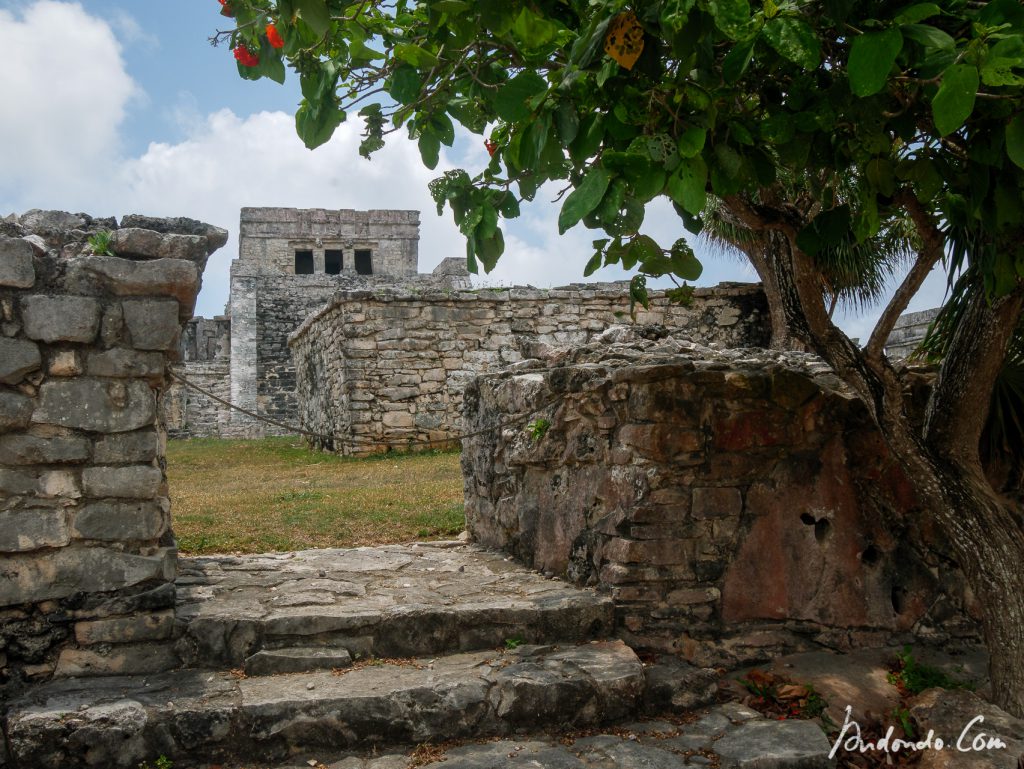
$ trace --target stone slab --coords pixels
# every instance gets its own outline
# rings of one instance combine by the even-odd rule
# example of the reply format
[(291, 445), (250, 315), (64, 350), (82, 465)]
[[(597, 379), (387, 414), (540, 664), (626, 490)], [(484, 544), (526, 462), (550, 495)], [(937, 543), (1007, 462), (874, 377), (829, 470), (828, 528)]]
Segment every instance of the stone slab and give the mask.
[(98, 300), (89, 297), (69, 296), (54, 296), (32, 295), (22, 299), (22, 313), (25, 334), (30, 338), (50, 343), (60, 341), (88, 343), (95, 339), (99, 328), (101, 313), (101, 306)]
[(480, 652), (362, 667), (339, 675), (325, 671), (239, 679), (228, 673), (181, 671), (170, 674), (50, 682), (11, 704), (5, 729), (14, 762), (40, 769), (71, 769), (88, 766), (127, 768), (162, 754), (185, 766), (189, 759), (206, 761), (256, 759), (264, 763), (311, 749), (347, 750), (509, 734), (518, 729), (555, 727), (584, 728), (629, 715), (639, 704), (643, 675), (642, 664), (622, 642), (596, 642), (563, 648)]
[(220, 556), (179, 559), (178, 614), (193, 649), (195, 664), (221, 663), (237, 666), (259, 649), (288, 646), (328, 645), (345, 649), (355, 658), (368, 655), (390, 657), (500, 647), (513, 637), (525, 643), (588, 640), (606, 635), (614, 626), (611, 599), (535, 573), (497, 553), (458, 543), (423, 543), (419, 545), (309, 551), (244, 557)]
[(16, 288), (29, 288), (34, 285), (36, 276), (33, 261), (33, 249), (31, 244), (22, 239), (0, 236), (0, 286), (6, 286)]
[(262, 650), (247, 658), (244, 663), (244, 670), (247, 675), (271, 675), (327, 669), (338, 669), (350, 667), (353, 659), (345, 648), (338, 649), (327, 647), (290, 647), (281, 649)]
[(152, 424), (156, 416), (155, 395), (146, 383), (138, 381), (121, 382), (84, 378), (43, 382), (40, 391), (39, 405), (32, 416), (33, 421), (91, 431), (108, 433), (127, 432)]
[(11, 385), (17, 384), (23, 379), (25, 375), (39, 368), (41, 364), (41, 358), (38, 347), (35, 343), (25, 340), (0, 337), (0, 382)]

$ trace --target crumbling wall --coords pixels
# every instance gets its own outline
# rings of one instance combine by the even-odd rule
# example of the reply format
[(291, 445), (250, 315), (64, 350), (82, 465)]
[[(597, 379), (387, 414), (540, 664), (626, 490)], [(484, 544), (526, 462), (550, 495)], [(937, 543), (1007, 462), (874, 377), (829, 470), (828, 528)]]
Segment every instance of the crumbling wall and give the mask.
[(916, 637), (939, 641), (977, 635), (971, 604), (962, 576), (936, 535), (922, 524), (910, 487), (860, 404), (819, 359), (809, 355), (758, 350), (711, 350), (676, 336), (645, 339), (623, 327), (604, 334), (593, 346), (573, 351), (555, 368), (538, 361), (472, 381), (465, 394), (465, 429), (485, 431), (463, 443), (467, 525), (477, 542), (508, 551), (535, 568), (608, 590), (615, 600), (620, 634), (631, 644), (679, 653), (703, 665), (734, 664), (817, 646), (844, 649), (904, 642)]
[[(164, 437), (157, 403), (168, 384), (167, 365), (178, 358), (180, 332), (192, 313), (207, 257), (226, 242), (227, 232), (195, 221), (126, 217), (121, 223), (58, 212), (32, 212), (5, 220), (0, 227), (0, 302), (3, 316), (0, 363), (0, 685), (13, 686), (24, 679), (120, 672), (144, 672), (172, 667), (177, 661), (169, 642), (173, 629), (175, 550), (164, 466)], [(117, 256), (91, 254), (85, 240), (99, 230), (112, 231), (110, 247)]]
[[(230, 320), (223, 315), (210, 319), (195, 316), (185, 325), (180, 345), (182, 359), (171, 368), (172, 372), (224, 400), (230, 398)], [(194, 388), (187, 387), (180, 379), (174, 378), (167, 389), (162, 400), (163, 419), (169, 438), (216, 437), (230, 429), (231, 409)]]
[[(496, 370), (526, 358), (559, 356), (558, 347), (583, 344), (629, 315), (628, 288), (623, 284), (580, 284), (553, 290), (522, 288), (461, 291), (398, 290), (341, 292), (324, 308), (310, 316), (290, 338), (302, 427), (327, 437), (314, 441), (321, 447), (353, 455), (405, 447), (416, 441), (450, 441), (461, 432), (462, 394), (467, 382), (481, 373)], [(637, 308), (637, 321), (679, 329), (695, 339), (727, 346), (764, 345), (768, 328), (765, 299), (759, 285), (724, 284), (714, 289), (696, 289), (691, 305), (672, 303), (661, 293), (653, 291), (650, 309)]]

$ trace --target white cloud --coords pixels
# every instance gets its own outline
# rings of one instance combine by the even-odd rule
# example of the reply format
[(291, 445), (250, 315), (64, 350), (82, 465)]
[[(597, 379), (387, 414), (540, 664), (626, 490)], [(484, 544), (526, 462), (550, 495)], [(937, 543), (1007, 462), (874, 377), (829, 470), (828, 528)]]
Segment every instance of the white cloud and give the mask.
[(110, 16), (110, 23), (116, 31), (119, 39), (130, 45), (137, 45), (152, 50), (159, 49), (161, 44), (158, 37), (154, 34), (146, 31), (131, 14), (122, 9), (115, 9)]
[(19, 15), (0, 9), (0, 25), (5, 31), (4, 63), (0, 70), (0, 92), (5, 106), (0, 115), (0, 167), (4, 168), (0, 188), (0, 200), (31, 200), (58, 188), (68, 198), (90, 187), (115, 160), (120, 143), (119, 128), (130, 100), (139, 90), (125, 69), (118, 41), (106, 23), (86, 13), (80, 4), (41, 0), (25, 8)]

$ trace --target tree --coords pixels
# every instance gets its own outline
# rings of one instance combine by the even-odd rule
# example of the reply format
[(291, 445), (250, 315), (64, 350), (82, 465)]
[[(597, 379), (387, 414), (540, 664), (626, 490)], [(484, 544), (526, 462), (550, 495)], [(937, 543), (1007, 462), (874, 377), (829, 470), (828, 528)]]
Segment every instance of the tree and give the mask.
[[(1024, 717), (1024, 538), (1019, 509), (986, 478), (979, 449), (994, 388), (1021, 318), (1024, 293), (1024, 9), (1017, 0), (939, 0), (902, 6), (877, 0), (763, 0), (649, 0), (628, 5), (624, 0), (221, 0), (238, 25), (217, 37), (231, 37), (242, 77), (284, 79), (286, 60), (299, 74), (303, 97), (295, 118), (298, 133), (310, 148), (322, 144), (356, 108), (365, 123), (363, 155), (381, 148), (386, 133), (406, 128), (429, 168), (436, 167), (440, 146), (454, 143), (456, 124), (485, 139), (491, 158), (478, 174), (450, 171), (430, 185), (440, 211), (448, 205), (466, 239), (469, 268), (492, 268), (504, 249), (499, 219), (513, 218), (544, 182), (561, 183), (560, 232), (579, 224), (602, 230), (586, 272), (608, 263), (694, 281), (702, 267), (683, 238), (665, 248), (641, 232), (646, 203), (667, 195), (687, 230), (698, 233), (710, 193), (720, 199), (731, 219), (770, 243), (758, 267), (789, 333), (820, 354), (863, 400), (925, 509), (949, 540), (982, 608), (996, 703)], [(870, 242), (902, 218), (914, 223), (916, 245), (905, 274), (863, 349), (854, 344), (830, 321), (825, 286), (838, 254)], [(915, 426), (904, 411), (901, 376), (882, 351), (893, 325), (930, 270), (941, 261), (953, 276), (956, 306), (924, 424)], [(643, 274), (634, 279), (634, 296), (643, 301)]]

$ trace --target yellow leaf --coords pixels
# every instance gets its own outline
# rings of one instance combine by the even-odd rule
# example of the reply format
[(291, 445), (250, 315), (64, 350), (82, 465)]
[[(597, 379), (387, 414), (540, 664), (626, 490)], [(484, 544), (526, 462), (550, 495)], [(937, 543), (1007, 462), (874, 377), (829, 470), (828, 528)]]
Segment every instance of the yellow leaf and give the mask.
[(633, 11), (626, 11), (615, 17), (610, 25), (605, 39), (604, 50), (610, 56), (621, 66), (630, 71), (641, 54), (644, 46), (644, 32)]

